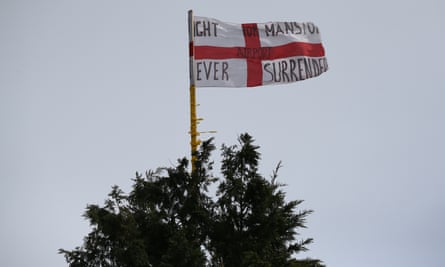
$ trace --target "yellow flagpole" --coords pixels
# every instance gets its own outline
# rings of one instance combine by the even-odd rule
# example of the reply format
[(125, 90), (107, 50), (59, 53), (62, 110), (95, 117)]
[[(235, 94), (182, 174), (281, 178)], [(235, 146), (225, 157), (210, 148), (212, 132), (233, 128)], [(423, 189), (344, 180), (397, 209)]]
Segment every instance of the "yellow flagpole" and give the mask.
[(198, 119), (196, 113), (196, 89), (195, 85), (191, 84), (190, 87), (190, 119), (191, 117), (190, 124), (190, 129), (191, 143), (190, 141), (191, 147), (191, 156), (192, 172), (195, 170), (196, 154), (200, 141), (198, 138), (199, 133), (197, 129)]
[(193, 63), (194, 49), (193, 39), (194, 35), (194, 26), (193, 11), (189, 9), (188, 14), (189, 41), (189, 62), (190, 84), (190, 129), (191, 143), (190, 141), (191, 147), (191, 159), (192, 173), (195, 171), (196, 155), (197, 150), (200, 143), (200, 141), (198, 138), (199, 133), (197, 129), (198, 120), (196, 112), (196, 89), (194, 79)]

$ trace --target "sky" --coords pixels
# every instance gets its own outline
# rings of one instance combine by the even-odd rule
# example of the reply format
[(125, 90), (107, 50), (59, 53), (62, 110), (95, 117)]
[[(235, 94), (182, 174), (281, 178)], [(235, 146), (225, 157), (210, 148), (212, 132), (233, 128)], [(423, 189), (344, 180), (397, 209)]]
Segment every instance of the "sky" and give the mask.
[[(217, 134), (202, 134), (203, 139), (214, 137), (216, 146), (236, 144), (239, 134), (247, 132), (254, 137), (262, 155), (260, 172), (268, 178), (279, 161), (283, 163), (278, 180), (287, 185), (284, 189), (288, 200), (303, 199), (300, 209), (313, 209), (299, 238), (315, 238), (310, 250), (296, 256), (318, 258), (331, 267), (393, 267), (442, 266), (445, 259), (445, 124), (445, 85), (443, 81), (445, 56), (445, 2), (439, 0), (311, 1), (289, 0), (221, 1), (53, 0), (0, 0), (0, 267), (67, 266), (62, 255), (57, 254), (58, 248), (71, 249), (82, 244), (83, 237), (91, 230), (83, 215), (87, 204), (102, 204), (114, 184), (129, 192), (135, 173), (163, 166), (174, 167), (176, 160), (190, 154), (187, 10), (193, 9), (195, 14), (230, 22), (313, 21), (320, 29), (330, 69), (319, 77), (291, 84), (248, 88), (198, 88), (198, 115), (205, 120), (198, 126), (201, 131), (216, 130)], [(214, 153), (214, 161), (221, 159), (219, 153)]]

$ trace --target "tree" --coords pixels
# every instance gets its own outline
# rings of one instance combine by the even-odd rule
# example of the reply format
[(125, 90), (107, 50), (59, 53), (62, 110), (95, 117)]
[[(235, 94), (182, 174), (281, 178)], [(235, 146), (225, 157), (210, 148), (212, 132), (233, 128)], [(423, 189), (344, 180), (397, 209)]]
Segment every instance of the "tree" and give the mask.
[(188, 173), (188, 160), (184, 158), (173, 168), (160, 168), (155, 171), (146, 172), (144, 176), (136, 172), (132, 191), (126, 195), (118, 186), (114, 186), (103, 206), (88, 205), (84, 216), (90, 223), (92, 230), (84, 239), (83, 245), (72, 250), (59, 249), (71, 267), (91, 267), (95, 266), (128, 267), (151, 266), (155, 267), (200, 266), (250, 267), (283, 266), (295, 267), (306, 266), (322, 266), (320, 261), (311, 259), (299, 260), (292, 258), (294, 254), (305, 250), (312, 238), (296, 242), (297, 228), (305, 227), (305, 219), (311, 210), (295, 211), (301, 201), (286, 202), (284, 192), (280, 190), (281, 185), (277, 183), (277, 174), (281, 164), (277, 166), (270, 181), (258, 174), (260, 155), (252, 137), (246, 133), (239, 137), (239, 145), (222, 147), (222, 162), (221, 173), (224, 178), (219, 184), (216, 199), (212, 200), (207, 187), (218, 180), (210, 175), (214, 167), (210, 157), (215, 147), (212, 139), (203, 142), (196, 156), (195, 169), (193, 173)]

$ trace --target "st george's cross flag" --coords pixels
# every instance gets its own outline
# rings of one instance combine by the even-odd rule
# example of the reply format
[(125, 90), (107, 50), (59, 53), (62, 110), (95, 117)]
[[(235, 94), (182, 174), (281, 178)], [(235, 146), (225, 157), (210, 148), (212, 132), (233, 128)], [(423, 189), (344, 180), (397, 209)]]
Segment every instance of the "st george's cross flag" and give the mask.
[(292, 21), (282, 22), (250, 23), (240, 24), (225, 22), (212, 18), (194, 16), (191, 23), (192, 25), (190, 45), (190, 59), (191, 83), (198, 87), (252, 87), (266, 85), (291, 83), (318, 76), (328, 70), (328, 66), (318, 27), (312, 22), (296, 22)]

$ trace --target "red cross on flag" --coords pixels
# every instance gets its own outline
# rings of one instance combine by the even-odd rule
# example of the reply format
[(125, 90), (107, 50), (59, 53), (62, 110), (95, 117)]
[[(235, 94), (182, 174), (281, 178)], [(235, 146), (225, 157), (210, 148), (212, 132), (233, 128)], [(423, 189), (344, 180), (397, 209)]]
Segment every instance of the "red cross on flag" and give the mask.
[(328, 66), (318, 27), (311, 22), (303, 23), (290, 21), (286, 22), (276, 22), (240, 24), (224, 22), (211, 18), (194, 16), (192, 21), (193, 27), (191, 35), (190, 50), (191, 64), (190, 68), (192, 84), (198, 87), (251, 87), (265, 85), (290, 83), (318, 76), (327, 70)]

